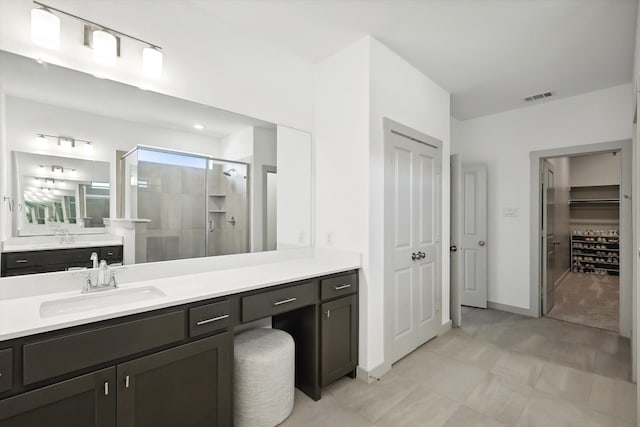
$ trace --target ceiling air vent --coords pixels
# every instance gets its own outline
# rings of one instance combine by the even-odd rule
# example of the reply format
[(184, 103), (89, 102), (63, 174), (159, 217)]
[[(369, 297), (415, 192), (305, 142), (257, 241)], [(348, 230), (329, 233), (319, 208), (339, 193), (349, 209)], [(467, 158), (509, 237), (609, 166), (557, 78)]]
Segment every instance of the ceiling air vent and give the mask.
[(553, 92), (545, 92), (543, 93), (537, 94), (525, 97), (524, 101), (528, 102), (540, 100), (546, 98), (553, 96)]

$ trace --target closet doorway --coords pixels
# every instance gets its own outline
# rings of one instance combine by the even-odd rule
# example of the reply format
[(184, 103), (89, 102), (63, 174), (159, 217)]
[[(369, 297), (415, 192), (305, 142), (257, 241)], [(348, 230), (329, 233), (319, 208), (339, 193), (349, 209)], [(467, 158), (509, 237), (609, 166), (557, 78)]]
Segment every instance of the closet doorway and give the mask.
[[(631, 220), (631, 183), (630, 164), (625, 155), (630, 148), (629, 143), (621, 142), (579, 147), (543, 152), (532, 153), (532, 162), (537, 161), (537, 189), (534, 193), (537, 203), (532, 203), (532, 221), (536, 220), (536, 239), (531, 252), (537, 251), (537, 288), (535, 299), (538, 305), (537, 314), (572, 323), (580, 324), (630, 336), (632, 311), (631, 300), (630, 246)], [(609, 150), (593, 150), (597, 148), (611, 147)], [(534, 207), (537, 211), (537, 219), (533, 213)]]
[(620, 208), (621, 158), (618, 152), (614, 152), (566, 157), (545, 160), (543, 186), (543, 235), (546, 239), (545, 248), (546, 265), (543, 269), (543, 313), (551, 318), (612, 331), (619, 332), (620, 296), (620, 241)]

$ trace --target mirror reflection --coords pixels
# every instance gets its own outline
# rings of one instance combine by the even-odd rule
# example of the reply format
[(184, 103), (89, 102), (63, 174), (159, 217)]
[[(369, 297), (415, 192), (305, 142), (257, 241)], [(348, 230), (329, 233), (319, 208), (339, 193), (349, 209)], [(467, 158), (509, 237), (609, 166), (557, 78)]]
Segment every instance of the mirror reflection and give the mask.
[(20, 191), (18, 195), (18, 206), (24, 214), (18, 217), (18, 234), (22, 236), (48, 234), (64, 229), (70, 233), (88, 233), (103, 232), (105, 225), (103, 219), (109, 217), (110, 199), (110, 186), (109, 163), (105, 162), (83, 160), (13, 151), (16, 184)]
[[(308, 244), (310, 229), (298, 229), (298, 223), (306, 224), (311, 212), (300, 213), (311, 193), (285, 195), (285, 191), (278, 192), (278, 170), (280, 165), (292, 181), (306, 183), (311, 177), (290, 175), (294, 171), (309, 175), (310, 157), (301, 159), (291, 154), (282, 156), (288, 161), (301, 162), (299, 166), (277, 164), (278, 148), (277, 128), (274, 124), (96, 77), (9, 53), (0, 51), (0, 75), (5, 106), (4, 114), (8, 152), (12, 153), (9, 189), (13, 189), (12, 237), (55, 235), (62, 229), (69, 234), (103, 233), (122, 237), (125, 263), (153, 261), (274, 250), (280, 237), (288, 244)], [(283, 227), (281, 236), (277, 228), (279, 221), (275, 206), (291, 206), (286, 213), (297, 223), (289, 232)], [(289, 135), (285, 149), (293, 144)], [(9, 246), (5, 240), (2, 252)]]

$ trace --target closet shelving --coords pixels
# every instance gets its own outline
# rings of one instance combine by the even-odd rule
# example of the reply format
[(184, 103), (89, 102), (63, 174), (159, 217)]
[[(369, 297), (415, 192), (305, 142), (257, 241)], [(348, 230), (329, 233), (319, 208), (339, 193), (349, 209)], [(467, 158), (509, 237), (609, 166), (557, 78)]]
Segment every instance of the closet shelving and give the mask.
[(619, 237), (616, 231), (590, 231), (574, 230), (571, 239), (571, 249), (572, 271), (578, 273), (585, 273), (619, 275)]

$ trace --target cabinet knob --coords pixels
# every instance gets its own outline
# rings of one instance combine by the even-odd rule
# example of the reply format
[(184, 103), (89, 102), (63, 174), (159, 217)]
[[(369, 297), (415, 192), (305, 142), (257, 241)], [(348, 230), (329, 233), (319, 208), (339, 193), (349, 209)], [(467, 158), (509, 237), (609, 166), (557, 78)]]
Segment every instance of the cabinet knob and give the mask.
[(327, 310), (326, 313), (327, 318), (330, 318), (330, 310)]

